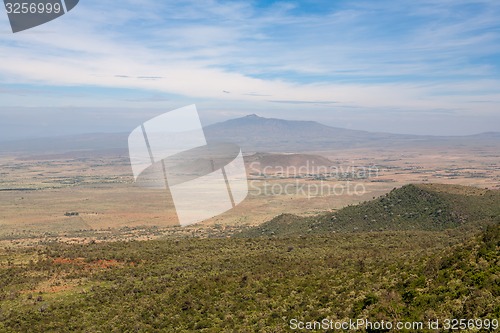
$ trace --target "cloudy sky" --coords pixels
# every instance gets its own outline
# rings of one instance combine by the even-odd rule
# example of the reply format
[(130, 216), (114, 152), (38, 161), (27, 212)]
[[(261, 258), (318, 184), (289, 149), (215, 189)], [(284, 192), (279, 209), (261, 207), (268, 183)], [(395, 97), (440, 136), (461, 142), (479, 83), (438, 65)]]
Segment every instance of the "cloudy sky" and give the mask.
[(500, 2), (496, 0), (342, 1), (177, 1), (123, 0), (119, 1), (81, 0), (79, 5), (66, 15), (39, 27), (13, 34), (4, 10), (0, 15), (0, 140), (18, 138), (88, 132), (118, 132), (131, 130), (147, 119), (173, 109), (195, 103), (205, 124), (255, 113), (265, 117), (314, 120), (333, 126), (386, 132), (449, 135), (469, 134), (500, 130)]

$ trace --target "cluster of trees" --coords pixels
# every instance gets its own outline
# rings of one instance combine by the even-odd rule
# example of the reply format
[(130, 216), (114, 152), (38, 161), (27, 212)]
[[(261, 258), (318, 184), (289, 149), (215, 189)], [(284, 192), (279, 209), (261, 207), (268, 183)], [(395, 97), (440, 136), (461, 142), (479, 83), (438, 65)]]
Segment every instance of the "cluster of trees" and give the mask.
[(247, 237), (264, 236), (283, 236), (313, 234), (323, 234), (333, 232), (351, 232), (401, 230), (426, 230), (439, 231), (454, 228), (474, 228), (491, 223), (500, 223), (500, 191), (475, 189), (471, 187), (436, 184), (410, 184), (393, 190), (385, 195), (357, 205), (348, 206), (335, 212), (324, 213), (314, 216), (301, 217), (290, 214), (283, 214), (257, 227), (242, 232), (241, 236)]
[[(288, 332), (290, 319), (310, 321), (326, 318), (334, 320), (365, 318), (372, 320), (408, 321), (453, 318), (500, 318), (500, 291), (499, 270), (500, 228), (495, 226), (462, 244), (458, 236), (447, 232), (403, 231), (318, 235), (276, 238), (190, 239), (175, 239), (140, 242), (97, 243), (84, 245), (53, 244), (43, 247), (14, 251), (7, 254), (14, 264), (0, 266), (0, 332), (73, 332), (77, 331), (108, 332), (235, 332)], [(71, 287), (58, 292), (37, 292), (40, 286), (48, 283), (65, 285), (71, 282)], [(18, 259), (32, 257), (31, 262)], [(101, 264), (107, 262), (119, 263), (111, 265)]]

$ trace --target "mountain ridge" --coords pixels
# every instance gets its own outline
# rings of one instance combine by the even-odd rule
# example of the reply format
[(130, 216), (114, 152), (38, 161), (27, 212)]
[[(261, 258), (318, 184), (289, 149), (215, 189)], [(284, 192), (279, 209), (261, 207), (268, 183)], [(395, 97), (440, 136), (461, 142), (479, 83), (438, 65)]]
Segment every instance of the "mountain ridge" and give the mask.
[(237, 237), (255, 237), (286, 236), (340, 232), (364, 232), (398, 230), (415, 230), (436, 231), (461, 227), (483, 225), (493, 221), (500, 222), (500, 190), (489, 190), (457, 185), (435, 184), (410, 184), (396, 189), (378, 198), (352, 206), (348, 206), (335, 212), (329, 212), (310, 217), (302, 217), (291, 214), (282, 214), (260, 225), (241, 232)]
[[(397, 134), (347, 129), (325, 125), (315, 121), (289, 120), (261, 117), (255, 114), (251, 114), (246, 116), (212, 124), (204, 127), (204, 131), (208, 142), (232, 142), (241, 146), (248, 153), (263, 152), (299, 152), (357, 148), (413, 146), (423, 145), (430, 146), (437, 144), (449, 145), (480, 144), (491, 143), (500, 144), (500, 132), (488, 132), (464, 136), (439, 136), (404, 134)], [(120, 132), (118, 133), (98, 133), (80, 134), (51, 137), (16, 140), (0, 142), (0, 152), (45, 152), (49, 153), (87, 150), (92, 151), (100, 150), (121, 149), (126, 153), (129, 133)]]

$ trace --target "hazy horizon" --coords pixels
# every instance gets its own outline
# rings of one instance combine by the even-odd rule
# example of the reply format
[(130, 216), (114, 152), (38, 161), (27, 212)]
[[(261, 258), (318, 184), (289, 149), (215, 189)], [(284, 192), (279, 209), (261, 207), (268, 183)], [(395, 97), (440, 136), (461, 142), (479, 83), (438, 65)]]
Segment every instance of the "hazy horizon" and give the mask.
[[(128, 134), (135, 125), (135, 121), (129, 121), (131, 122), (121, 124), (119, 128), (114, 129), (101, 126), (95, 127), (91, 123), (89, 127), (79, 129), (71, 128), (67, 131), (64, 131), (65, 127), (59, 128), (50, 128), (50, 130), (46, 127), (41, 130), (30, 132), (31, 136), (29, 136), (25, 133), (12, 133), (13, 135), (9, 136), (9, 133), (0, 133), (0, 142), (9, 142), (36, 139), (46, 139), (62, 137), (67, 137), (83, 135), (112, 134)], [(254, 115), (260, 118), (267, 119), (274, 119), (288, 121), (301, 121), (305, 122), (312, 121), (325, 126), (342, 129), (359, 130), (374, 133), (382, 133), (406, 135), (414, 135), (442, 137), (465, 136), (477, 135), (489, 133), (500, 133), (500, 131), (471, 132), (460, 134), (452, 134), (448, 135), (444, 134), (407, 133), (394, 131), (376, 131), (368, 129), (358, 128), (348, 128), (324, 123), (320, 121), (303, 119), (299, 120), (270, 117), (265, 117), (259, 114), (247, 114), (240, 117), (230, 118), (224, 119), (220, 121), (203, 121), (207, 119), (201, 119), (203, 127), (207, 127), (213, 125), (223, 123), (230, 120), (239, 119)]]
[(263, 117), (296, 120), (314, 120), (329, 126), (377, 132), (431, 135), (467, 135), (500, 130), (500, 60), (500, 3), (490, 0), (473, 2), (463, 1), (380, 2), (358, 1), (306, 1), (290, 3), (262, 1), (248, 2), (185, 2), (124, 1), (119, 4), (88, 0), (58, 19), (30, 30), (11, 34), (7, 15), (0, 15), (0, 51), (3, 56), (0, 66), (0, 140), (97, 132), (124, 132), (157, 115), (191, 104), (197, 105), (203, 124), (210, 124), (255, 113)]

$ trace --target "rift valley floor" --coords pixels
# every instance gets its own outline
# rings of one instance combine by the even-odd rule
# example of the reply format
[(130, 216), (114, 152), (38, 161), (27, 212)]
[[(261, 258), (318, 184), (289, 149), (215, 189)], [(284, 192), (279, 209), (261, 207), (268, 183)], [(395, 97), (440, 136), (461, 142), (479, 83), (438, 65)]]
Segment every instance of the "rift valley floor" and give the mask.
[(334, 211), (346, 206), (372, 199), (408, 183), (437, 183), (454, 184), (493, 189), (500, 189), (500, 155), (496, 146), (486, 147), (438, 147), (359, 149), (351, 149), (298, 154), (248, 153), (245, 157), (250, 189), (247, 199), (233, 210), (200, 224), (185, 228), (178, 227), (172, 201), (163, 190), (143, 188), (134, 184), (127, 152), (77, 152), (47, 155), (20, 154), (0, 156), (0, 238), (3, 243), (22, 245), (37, 243), (42, 240), (55, 239), (71, 242), (82, 242), (127, 239), (149, 239), (172, 235), (222, 236), (232, 234), (240, 229), (260, 224), (282, 213), (310, 216), (325, 211)]

